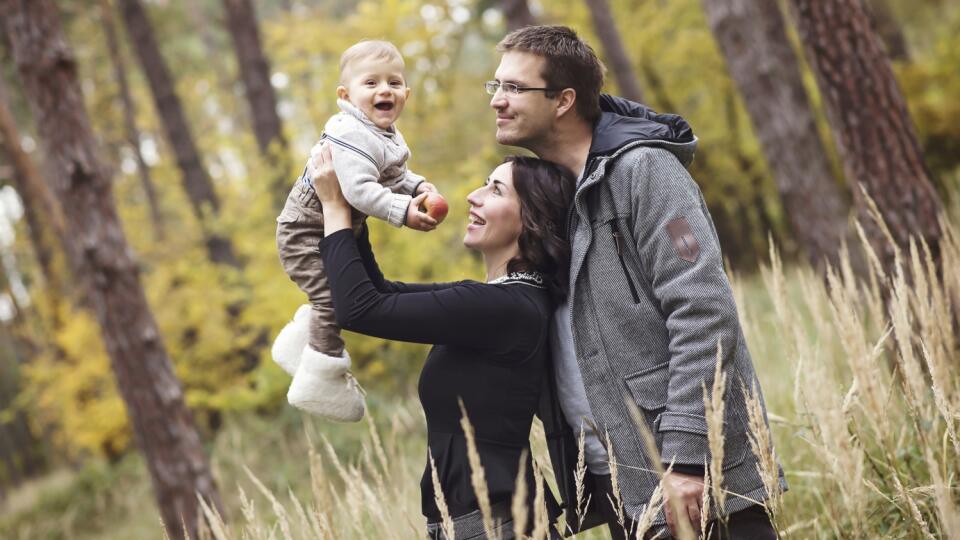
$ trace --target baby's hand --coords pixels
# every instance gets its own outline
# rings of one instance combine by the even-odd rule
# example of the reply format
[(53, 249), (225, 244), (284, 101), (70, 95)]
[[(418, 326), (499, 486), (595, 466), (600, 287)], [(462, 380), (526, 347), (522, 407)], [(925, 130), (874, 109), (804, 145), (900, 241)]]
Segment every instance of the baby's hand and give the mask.
[(429, 182), (423, 181), (417, 187), (415, 191), (417, 195), (427, 192), (438, 192), (437, 188), (433, 184)]
[(410, 228), (421, 231), (427, 232), (436, 228), (438, 222), (420, 209), (421, 204), (426, 197), (426, 191), (411, 199), (407, 211), (405, 225)]

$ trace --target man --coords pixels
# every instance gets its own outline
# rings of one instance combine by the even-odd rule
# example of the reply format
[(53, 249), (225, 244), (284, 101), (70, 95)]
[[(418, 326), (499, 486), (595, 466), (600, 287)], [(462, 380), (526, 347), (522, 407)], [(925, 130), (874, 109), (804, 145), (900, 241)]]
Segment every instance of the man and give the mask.
[[(749, 447), (744, 390), (759, 386), (738, 320), (714, 227), (700, 192), (685, 168), (692, 159), (697, 141), (687, 123), (676, 115), (659, 115), (641, 105), (601, 94), (603, 67), (591, 48), (567, 27), (533, 26), (516, 30), (500, 41), (501, 62), (487, 88), (491, 93), (499, 144), (523, 147), (580, 175), (569, 224), (572, 254), (569, 300), (555, 312), (554, 362), (558, 406), (542, 415), (548, 432), (568, 427), (565, 447), (550, 433), (551, 453), (572, 530), (577, 528), (571, 484), (573, 457), (558, 448), (570, 448), (570, 436), (584, 432), (589, 491), (596, 510), (616, 538), (623, 538), (644, 508), (659, 480), (626, 400), (632, 400), (655, 439), (663, 465), (674, 465), (664, 480), (665, 494), (671, 501), (654, 523), (654, 532), (673, 529), (686, 519), (699, 531), (703, 488), (704, 464), (710, 461), (703, 390), (712, 386), (719, 345), (727, 386), (725, 390), (723, 489), (729, 492), (723, 509), (713, 509), (728, 517), (727, 526), (714, 528), (716, 538), (777, 538), (766, 514), (756, 503), (768, 498)], [(619, 498), (614, 492), (609, 453), (616, 457)], [(596, 524), (596, 514), (591, 514), (581, 528)], [(781, 489), (787, 489), (780, 470)], [(619, 510), (611, 501), (623, 501)]]

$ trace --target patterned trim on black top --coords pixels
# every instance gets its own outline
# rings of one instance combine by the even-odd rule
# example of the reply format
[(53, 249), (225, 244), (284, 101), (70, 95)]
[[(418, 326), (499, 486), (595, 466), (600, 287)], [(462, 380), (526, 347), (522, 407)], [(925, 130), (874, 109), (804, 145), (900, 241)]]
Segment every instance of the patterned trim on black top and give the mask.
[(542, 274), (538, 272), (512, 272), (488, 282), (488, 284), (508, 284), (517, 283), (544, 289), (546, 288)]

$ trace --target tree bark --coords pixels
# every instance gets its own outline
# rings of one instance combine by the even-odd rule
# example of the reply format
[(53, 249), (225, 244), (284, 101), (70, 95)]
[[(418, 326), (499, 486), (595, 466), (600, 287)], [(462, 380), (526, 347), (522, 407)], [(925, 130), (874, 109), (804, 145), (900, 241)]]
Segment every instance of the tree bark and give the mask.
[(888, 271), (893, 269), (895, 249), (885, 239), (879, 226), (868, 216), (867, 203), (860, 186), (864, 187), (877, 206), (892, 234), (894, 242), (902, 249), (906, 249), (912, 236), (925, 239), (939, 263), (939, 248), (942, 232), (938, 221), (942, 205), (930, 179), (908, 111), (879, 38), (871, 29), (869, 16), (862, 0), (790, 0), (793, 14), (806, 52), (824, 100), (834, 136), (855, 201), (870, 242)]
[(254, 6), (251, 0), (222, 0), (227, 16), (227, 26), (232, 39), (239, 69), (248, 102), (251, 110), (254, 132), (260, 151), (272, 168), (273, 176), (270, 192), (275, 195), (275, 205), (279, 211), (282, 207), (286, 198), (288, 180), (287, 175), (286, 142), (282, 133), (282, 123), (277, 111), (277, 97), (270, 80), (269, 62), (263, 51)]
[(0, 147), (12, 166), (11, 180), (14, 188), (21, 199), (29, 237), (42, 275), (50, 290), (64, 293), (64, 280), (60, 274), (63, 270), (62, 265), (57, 263), (59, 248), (72, 249), (72, 245), (64, 240), (64, 220), (60, 206), (31, 159), (21, 147), (21, 138), (9, 106), (10, 101), (5, 84), (0, 77)]
[(621, 95), (626, 98), (637, 102), (644, 102), (643, 94), (636, 75), (617, 28), (607, 0), (584, 0), (590, 10), (595, 31), (603, 47), (606, 59), (616, 81)]
[(101, 0), (101, 19), (107, 43), (109, 53), (119, 91), (119, 95), (124, 117), (124, 130), (127, 141), (131, 148), (137, 163), (138, 172), (141, 184), (148, 203), (155, 240), (164, 240), (164, 222), (155, 186), (150, 173), (150, 169), (143, 156), (140, 146), (140, 133), (136, 123), (136, 108), (131, 96), (126, 71), (126, 66), (120, 48), (116, 32), (109, 0)]
[(782, 204), (795, 239), (813, 266), (825, 270), (824, 262), (837, 267), (840, 246), (847, 235), (847, 203), (842, 190), (833, 176), (824, 146), (818, 134), (812, 109), (803, 86), (799, 62), (787, 36), (785, 22), (777, 2), (765, 0), (702, 0), (708, 20), (731, 75), (741, 95), (780, 193)]
[(70, 258), (73, 274), (84, 292), (85, 303), (100, 325), (102, 338), (134, 431), (136, 443), (145, 457), (162, 517), (171, 538), (198, 537), (198, 494), (220, 508), (220, 498), (189, 409), (185, 405), (181, 386), (175, 375), (156, 323), (146, 301), (136, 262), (121, 228), (112, 194), (111, 181), (97, 156), (94, 136), (86, 113), (78, 81), (76, 61), (64, 35), (53, 0), (0, 0), (0, 22), (12, 45), (12, 55), (55, 173), (51, 178), (52, 189), (60, 201), (74, 243), (79, 246), (79, 256)]
[(522, 27), (537, 24), (536, 20), (530, 11), (529, 6), (526, 0), (500, 0), (500, 8), (505, 18), (508, 32), (515, 30)]
[(220, 204), (212, 183), (204, 167), (185, 116), (181, 102), (175, 91), (173, 80), (162, 56), (146, 12), (140, 0), (119, 0), (119, 5), (131, 42), (148, 81), (158, 114), (164, 127), (168, 141), (176, 156), (177, 162), (182, 174), (183, 184), (195, 214), (204, 229), (208, 255), (212, 261), (239, 267), (232, 245), (228, 239), (209, 231), (205, 223), (208, 212), (215, 217), (219, 212)]

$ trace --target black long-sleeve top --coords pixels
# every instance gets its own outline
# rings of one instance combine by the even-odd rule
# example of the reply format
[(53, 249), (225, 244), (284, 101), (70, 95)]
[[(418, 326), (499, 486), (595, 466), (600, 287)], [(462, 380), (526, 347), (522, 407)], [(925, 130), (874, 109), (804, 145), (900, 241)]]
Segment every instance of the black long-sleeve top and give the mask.
[[(453, 517), (477, 510), (478, 504), (472, 485), (458, 399), (462, 400), (473, 427), (492, 503), (512, 499), (522, 451), (528, 448), (531, 425), (546, 373), (548, 324), (552, 307), (547, 289), (521, 281), (494, 284), (466, 281), (451, 283), (413, 284), (386, 281), (376, 264), (365, 229), (357, 240), (350, 230), (337, 231), (323, 239), (320, 246), (338, 322), (343, 329), (392, 340), (433, 344), (419, 378), (418, 392), (426, 417), (429, 450), (435, 461), (442, 491)], [(430, 521), (439, 521), (428, 461), (421, 483), (423, 513)], [(528, 474), (528, 493), (533, 494), (532, 476)]]

